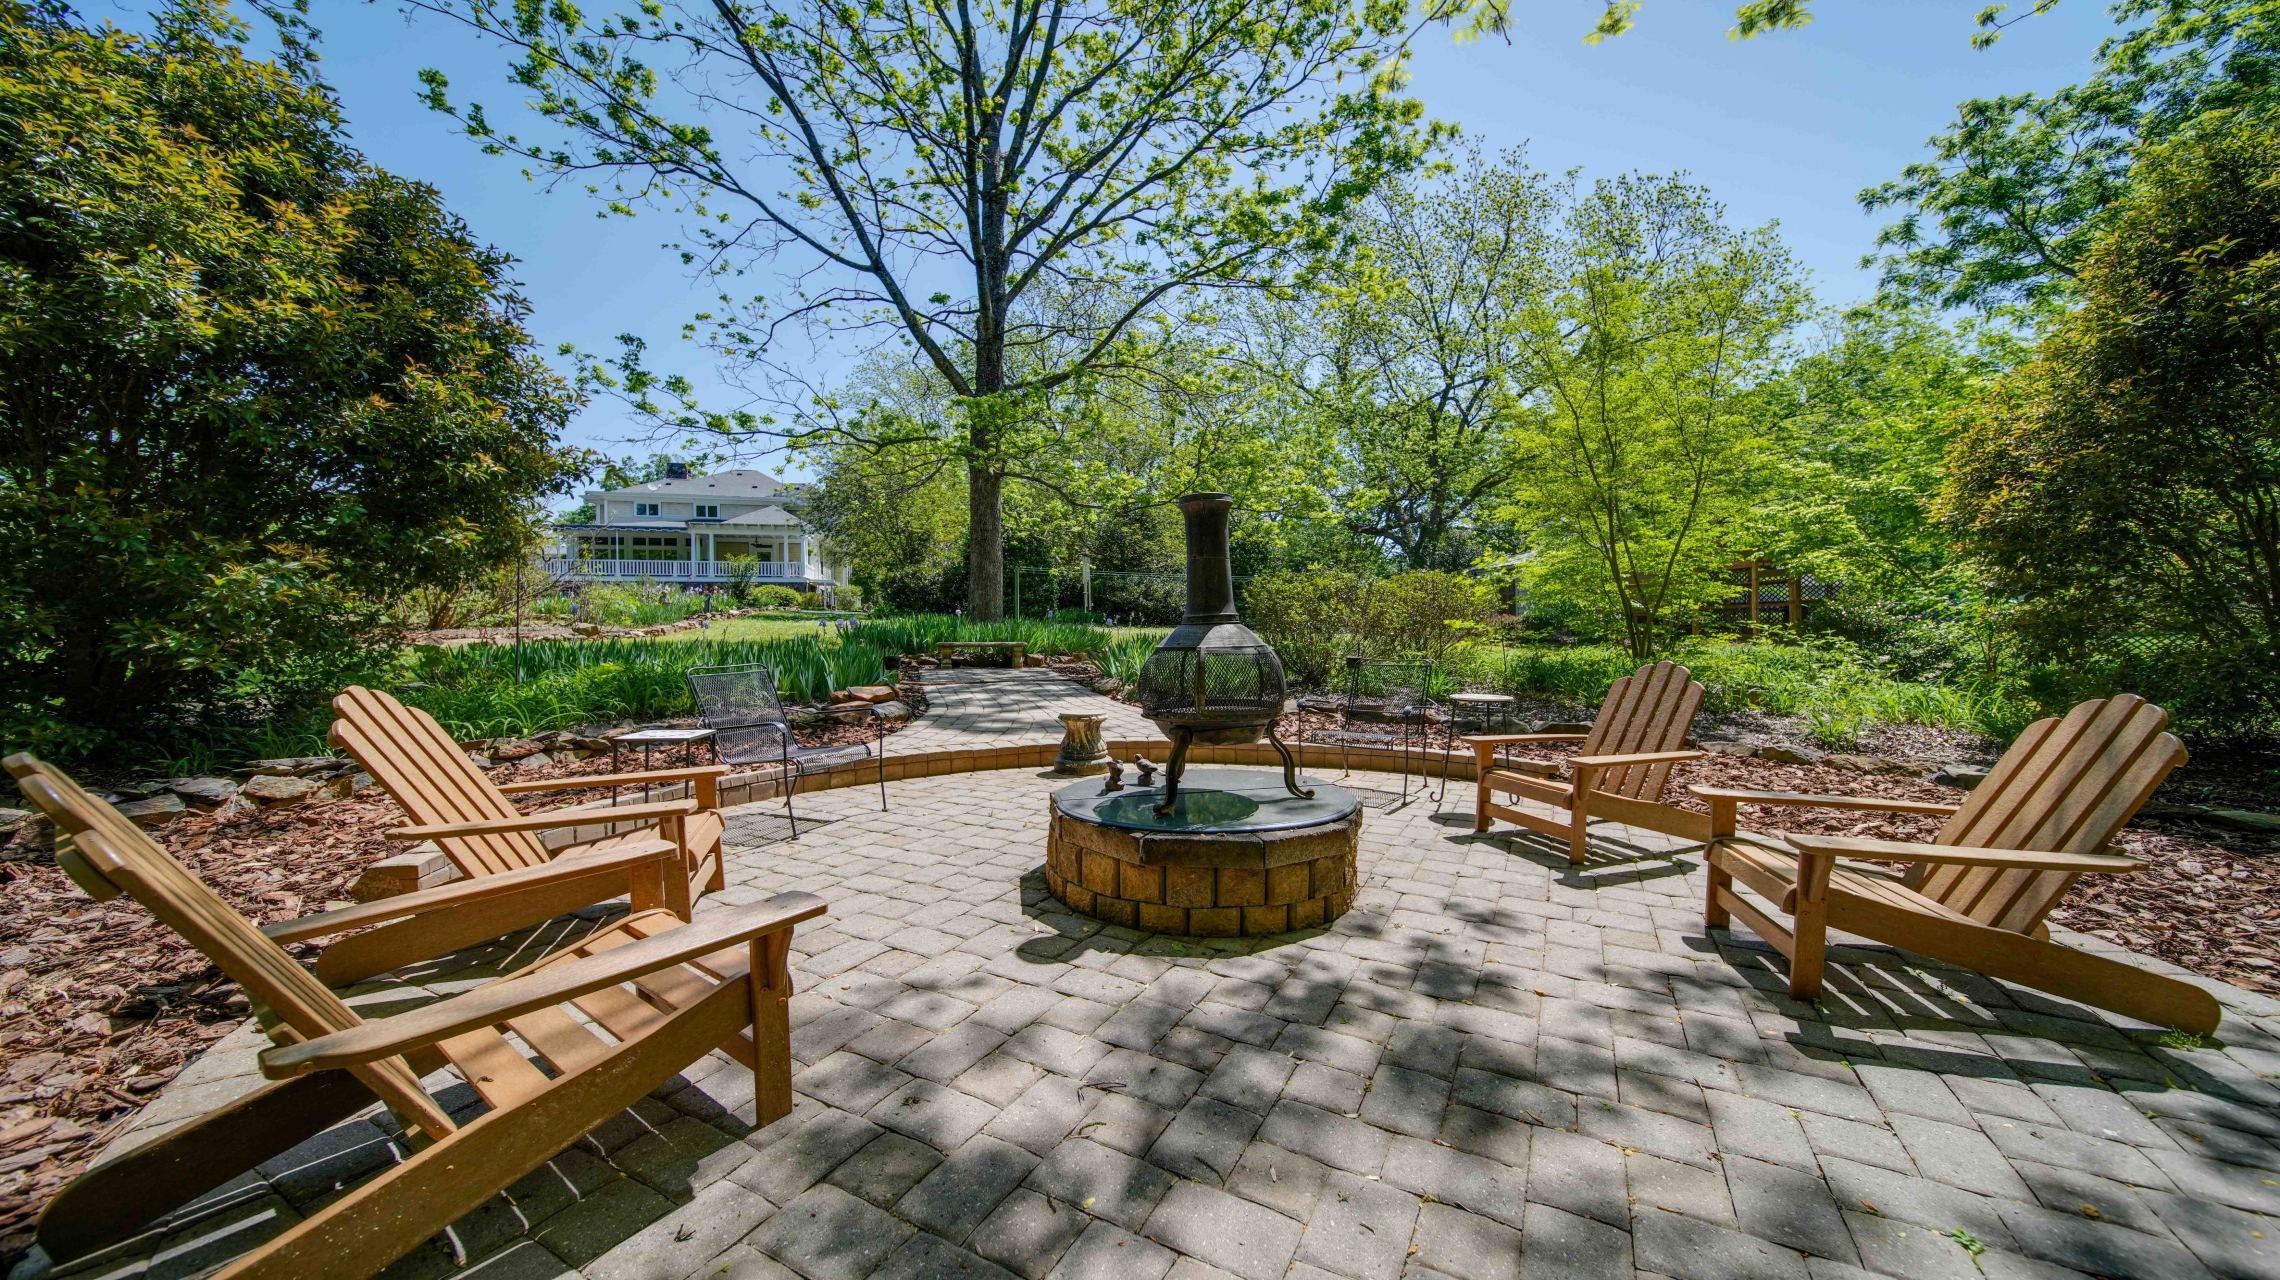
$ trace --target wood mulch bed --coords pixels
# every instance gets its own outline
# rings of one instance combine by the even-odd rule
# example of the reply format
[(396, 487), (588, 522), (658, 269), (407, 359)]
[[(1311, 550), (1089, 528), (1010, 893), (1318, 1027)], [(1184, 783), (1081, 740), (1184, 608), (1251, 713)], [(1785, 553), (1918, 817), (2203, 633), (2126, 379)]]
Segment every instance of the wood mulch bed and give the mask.
[[(130, 898), (95, 903), (73, 885), (48, 852), (24, 854), (19, 848), (0, 859), (0, 1192), (0, 1272), (29, 1247), (36, 1214), (168, 1080), (248, 1015), (248, 1002), (237, 986)], [(348, 899), (348, 886), (370, 863), (403, 851), (383, 834), (405, 822), (400, 808), (376, 785), (342, 801), (308, 801), (245, 813), (235, 821), (204, 814), (184, 817), (155, 833), (164, 846), (239, 911), (261, 924), (302, 916)], [(490, 772), (501, 781), (609, 773), (609, 756), (534, 768), (503, 766)], [(866, 725), (827, 725), (797, 731), (804, 746), (869, 740), (877, 730)], [(585, 789), (516, 798), (525, 813), (604, 797), (606, 790)], [(301, 944), (295, 952), (313, 956), (314, 944)]]

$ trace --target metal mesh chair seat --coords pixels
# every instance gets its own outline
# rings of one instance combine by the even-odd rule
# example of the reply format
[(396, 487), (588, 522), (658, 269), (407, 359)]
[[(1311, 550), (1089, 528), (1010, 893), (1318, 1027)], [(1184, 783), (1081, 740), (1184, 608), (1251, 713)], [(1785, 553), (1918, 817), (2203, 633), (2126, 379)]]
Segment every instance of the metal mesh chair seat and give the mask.
[(714, 731), (714, 743), (719, 761), (734, 765), (774, 766), (781, 770), (786, 810), (795, 839), (798, 833), (793, 801), (799, 778), (867, 759), (877, 759), (882, 812), (887, 808), (884, 765), (884, 722), (874, 717), (878, 732), (875, 741), (809, 747), (798, 744), (770, 668), (762, 663), (688, 669), (685, 677), (704, 725)]

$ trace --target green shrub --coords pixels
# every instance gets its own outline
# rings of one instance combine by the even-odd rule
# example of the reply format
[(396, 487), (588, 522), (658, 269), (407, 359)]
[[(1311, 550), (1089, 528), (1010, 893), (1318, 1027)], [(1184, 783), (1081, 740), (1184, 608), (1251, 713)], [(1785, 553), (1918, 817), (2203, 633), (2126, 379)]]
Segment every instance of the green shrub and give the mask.
[(777, 584), (767, 584), (750, 588), (747, 599), (748, 607), (767, 609), (795, 609), (803, 607), (802, 594), (795, 589)]
[(1361, 592), (1364, 631), (1360, 648), (1372, 656), (1424, 658), (1439, 661), (1484, 626), (1494, 611), (1492, 595), (1481, 583), (1456, 573), (1412, 570), (1367, 584)]
[(1327, 570), (1310, 570), (1256, 575), (1245, 586), (1243, 610), (1247, 622), (1275, 648), (1292, 683), (1300, 688), (1321, 688), (1331, 685), (1352, 642), (1352, 630), (1359, 613), (1359, 580), (1350, 573)]

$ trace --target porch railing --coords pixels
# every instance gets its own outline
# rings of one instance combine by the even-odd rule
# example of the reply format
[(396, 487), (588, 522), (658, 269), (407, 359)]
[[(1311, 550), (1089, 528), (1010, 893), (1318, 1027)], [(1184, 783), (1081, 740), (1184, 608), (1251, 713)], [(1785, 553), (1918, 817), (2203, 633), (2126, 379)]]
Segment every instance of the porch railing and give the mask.
[[(633, 578), (709, 582), (726, 582), (732, 578), (731, 565), (720, 561), (649, 560), (572, 557), (548, 558), (544, 563), (547, 572), (565, 577), (618, 579)], [(769, 561), (750, 566), (759, 580), (798, 580), (806, 577), (803, 567), (797, 563)]]

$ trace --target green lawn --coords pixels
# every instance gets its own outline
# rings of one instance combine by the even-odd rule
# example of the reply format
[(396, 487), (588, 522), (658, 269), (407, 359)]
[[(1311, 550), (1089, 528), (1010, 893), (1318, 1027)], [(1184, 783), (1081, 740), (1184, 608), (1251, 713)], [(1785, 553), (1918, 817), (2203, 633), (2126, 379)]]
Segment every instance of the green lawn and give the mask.
[(662, 642), (679, 642), (693, 640), (745, 641), (781, 640), (819, 636), (818, 615), (804, 614), (786, 617), (755, 616), (715, 619), (708, 626), (670, 633), (658, 639)]

